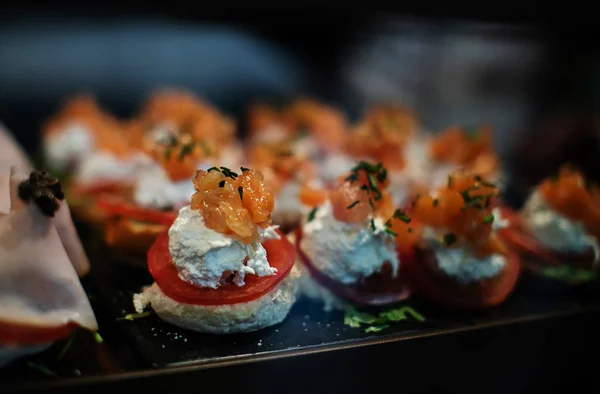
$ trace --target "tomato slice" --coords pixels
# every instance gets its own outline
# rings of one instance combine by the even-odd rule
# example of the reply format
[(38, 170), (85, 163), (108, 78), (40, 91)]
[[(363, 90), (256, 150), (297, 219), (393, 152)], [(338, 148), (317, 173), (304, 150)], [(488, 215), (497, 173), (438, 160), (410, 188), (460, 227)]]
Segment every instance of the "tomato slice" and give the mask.
[(74, 186), (72, 190), (74, 195), (87, 196), (96, 196), (100, 194), (119, 194), (123, 190), (127, 188), (127, 186), (121, 182), (115, 181), (98, 181), (90, 184), (78, 185)]
[(98, 207), (103, 210), (109, 215), (116, 216), (120, 216), (138, 221), (169, 225), (173, 224), (178, 214), (176, 211), (161, 211), (156, 209), (140, 207), (126, 201), (123, 197), (116, 195), (100, 195), (96, 202)]
[(248, 302), (257, 299), (266, 294), (281, 282), (290, 272), (295, 262), (296, 256), (294, 247), (286, 238), (281, 231), (276, 230), (281, 238), (277, 240), (270, 240), (263, 243), (267, 256), (270, 265), (279, 271), (274, 275), (263, 277), (258, 277), (254, 275), (245, 276), (245, 285), (241, 287), (233, 284), (221, 286), (217, 289), (197, 287), (181, 279), (176, 268), (171, 259), (168, 246), (169, 241), (168, 230), (159, 235), (148, 253), (148, 267), (151, 274), (165, 295), (181, 303), (200, 305), (227, 305)]
[(374, 274), (365, 279), (359, 283), (350, 285), (341, 283), (331, 278), (315, 267), (311, 260), (300, 247), (302, 236), (302, 232), (299, 227), (296, 232), (296, 242), (297, 252), (301, 260), (314, 280), (337, 296), (358, 305), (371, 306), (377, 306), (395, 303), (405, 300), (411, 295), (412, 291), (401, 274), (396, 277), (392, 277), (391, 266), (385, 265), (382, 272)]
[(78, 327), (73, 322), (65, 325), (50, 327), (31, 326), (23, 325), (17, 323), (0, 321), (0, 345), (14, 346), (19, 345), (33, 345), (53, 342), (68, 337)]
[(446, 307), (471, 310), (483, 309), (495, 306), (507, 299), (516, 285), (521, 271), (520, 262), (516, 254), (512, 253), (508, 256), (507, 263), (502, 273), (495, 278), (483, 280), (472, 284), (460, 284), (444, 274), (432, 269), (437, 263), (435, 256), (430, 250), (415, 248), (414, 253), (406, 254), (404, 251), (400, 252), (402, 261), (401, 268), (401, 274), (407, 277), (418, 292), (431, 301)]

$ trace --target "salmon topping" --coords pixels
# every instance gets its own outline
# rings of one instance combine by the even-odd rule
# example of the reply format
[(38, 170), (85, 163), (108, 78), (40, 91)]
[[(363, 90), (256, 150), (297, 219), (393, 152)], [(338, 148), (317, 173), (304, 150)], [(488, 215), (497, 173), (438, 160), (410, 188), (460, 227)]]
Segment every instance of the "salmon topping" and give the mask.
[(207, 227), (220, 233), (233, 236), (246, 244), (260, 240), (259, 228), (267, 228), (271, 223), (271, 213), (274, 207), (274, 197), (263, 181), (263, 176), (261, 172), (253, 169), (242, 168), (239, 174), (224, 167), (217, 168), (213, 167), (207, 171), (199, 170), (193, 180), (196, 191), (191, 200), (191, 208), (199, 210), (204, 218)]
[(538, 186), (538, 190), (542, 195), (546, 201), (553, 209), (571, 220), (582, 222), (587, 232), (596, 237), (600, 238), (600, 189), (597, 184), (588, 182), (580, 171), (568, 164), (561, 167), (556, 177), (548, 177)]
[(504, 246), (492, 231), (492, 225), (494, 218), (492, 211), (495, 199), (499, 192), (495, 185), (485, 181), (482, 177), (465, 172), (457, 172), (448, 176), (447, 184), (439, 189), (432, 195), (421, 196), (414, 201), (411, 213), (413, 218), (424, 225), (432, 228), (436, 231), (444, 233), (444, 242), (447, 247), (454, 248), (468, 243), (476, 257), (484, 257), (496, 253), (506, 253)]

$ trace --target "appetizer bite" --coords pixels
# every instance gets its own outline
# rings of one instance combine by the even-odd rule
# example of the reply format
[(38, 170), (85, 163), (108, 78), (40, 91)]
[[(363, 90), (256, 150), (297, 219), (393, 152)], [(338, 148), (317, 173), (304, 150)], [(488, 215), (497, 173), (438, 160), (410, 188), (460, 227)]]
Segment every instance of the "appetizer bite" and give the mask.
[(306, 158), (316, 163), (323, 170), (319, 172), (320, 179), (325, 182), (335, 181), (338, 176), (347, 172), (354, 163), (343, 152), (343, 144), (347, 136), (347, 119), (341, 111), (310, 99), (301, 98), (278, 110), (265, 104), (255, 104), (250, 107), (249, 114), (249, 145), (265, 143), (280, 143), (289, 140), (291, 152), (295, 155)]
[(66, 179), (65, 191), (71, 203), (75, 216), (86, 223), (99, 224), (105, 219), (98, 210), (93, 209), (95, 199), (100, 195), (107, 193), (117, 193), (123, 188), (130, 186), (135, 180), (138, 168), (147, 164), (149, 160), (146, 156), (131, 148), (122, 124), (101, 109), (91, 96), (78, 96), (66, 102), (61, 110), (46, 122), (42, 135), (45, 161), (55, 174), (60, 174), (61, 178)]
[(530, 195), (520, 213), (510, 213), (511, 225), (501, 233), (506, 242), (519, 253), (525, 266), (535, 273), (572, 284), (584, 283), (597, 278), (600, 254), (598, 239), (600, 235), (600, 190), (597, 185), (587, 181), (580, 171), (567, 164), (562, 167), (556, 176), (549, 177), (541, 182)]
[(323, 300), (326, 310), (343, 307), (348, 303), (358, 305), (384, 305), (401, 301), (409, 295), (408, 288), (399, 273), (401, 262), (396, 253), (396, 243), (410, 242), (412, 234), (405, 230), (400, 233), (395, 232), (411, 221), (402, 210), (394, 210), (391, 196), (387, 190), (388, 182), (387, 171), (380, 162), (376, 165), (366, 162), (359, 162), (335, 189), (327, 190), (303, 189), (301, 196), (303, 202), (312, 208), (304, 217), (296, 233), (296, 242), (300, 265), (305, 274), (302, 279), (301, 291), (310, 298)]
[(428, 186), (432, 188), (440, 187), (446, 182), (447, 176), (456, 171), (467, 171), (480, 176), (499, 185), (501, 180), (500, 160), (494, 150), (492, 129), (485, 124), (473, 130), (456, 126), (450, 127), (431, 139), (428, 146), (430, 160), (428, 169), (429, 175)]
[(426, 158), (423, 139), (419, 132), (420, 125), (416, 116), (413, 112), (403, 107), (392, 105), (379, 105), (369, 109), (361, 121), (354, 127), (346, 145), (346, 150), (356, 161), (361, 160), (380, 162), (388, 169), (389, 190), (396, 205), (400, 206), (405, 204), (415, 194), (414, 187), (415, 180), (420, 180), (425, 174), (423, 173)]
[(505, 301), (515, 287), (520, 271), (520, 264), (517, 255), (509, 250), (498, 234), (499, 229), (506, 227), (507, 223), (494, 203), (499, 191), (495, 185), (486, 181), (482, 177), (465, 172), (455, 172), (447, 177), (446, 184), (427, 195), (419, 196), (410, 207), (411, 215), (415, 222), (412, 227), (420, 236), (412, 251), (399, 250), (399, 255), (404, 256), (402, 270), (403, 275), (409, 278), (416, 291), (432, 301), (447, 307), (467, 309), (480, 309), (495, 306)]
[(293, 246), (276, 227), (271, 226), (271, 215), (274, 205), (273, 195), (267, 188), (259, 171), (243, 168), (237, 173), (225, 167), (214, 167), (205, 171), (199, 170), (193, 180), (196, 192), (191, 199), (191, 204), (182, 208), (172, 226), (158, 237), (148, 253), (148, 268), (156, 282), (132, 298), (137, 312), (141, 312), (150, 305), (161, 319), (177, 326), (200, 332), (218, 334), (253, 331), (274, 325), (284, 320), (296, 298), (296, 285), (298, 274), (294, 267), (296, 254)]
[(85, 261), (75, 260), (69, 252), (69, 234), (59, 230), (66, 217), (60, 213), (67, 208), (59, 181), (46, 172), (34, 171), (22, 181), (13, 173), (9, 185), (6, 176), (0, 176), (0, 198), (10, 197), (10, 212), (0, 212), (0, 366), (17, 358), (45, 350), (55, 341), (67, 338), (78, 326), (94, 331), (98, 328), (96, 319), (86, 294), (77, 276), (86, 272), (89, 267), (83, 254)]
[(147, 152), (152, 152), (156, 144), (168, 145), (175, 140), (181, 140), (186, 134), (200, 145), (211, 162), (208, 166), (218, 163), (237, 169), (241, 164), (242, 146), (236, 138), (236, 125), (234, 121), (192, 93), (181, 90), (166, 89), (158, 91), (151, 95), (143, 106), (138, 117), (130, 123), (135, 131), (132, 133), (133, 145)]

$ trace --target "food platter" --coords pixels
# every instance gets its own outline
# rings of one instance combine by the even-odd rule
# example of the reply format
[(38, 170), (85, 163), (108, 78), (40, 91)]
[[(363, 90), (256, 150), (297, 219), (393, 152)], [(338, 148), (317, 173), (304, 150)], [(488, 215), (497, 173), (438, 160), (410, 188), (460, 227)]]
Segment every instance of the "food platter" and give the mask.
[[(303, 368), (314, 363), (325, 366), (330, 358), (349, 357), (358, 363), (362, 356), (386, 358), (390, 351), (410, 351), (411, 357), (420, 358), (418, 344), (422, 344), (421, 351), (434, 352), (458, 341), (467, 343), (483, 335), (489, 340), (502, 337), (513, 331), (511, 340), (499, 339), (503, 345), (514, 350), (536, 337), (548, 335), (544, 330), (558, 323), (566, 333), (581, 327), (600, 312), (600, 294), (592, 288), (573, 289), (525, 274), (509, 301), (498, 307), (481, 313), (465, 313), (449, 312), (431, 305), (415, 296), (406, 302), (425, 317), (425, 322), (399, 322), (380, 332), (372, 333), (345, 325), (343, 311), (324, 312), (321, 304), (303, 299), (294, 306), (288, 318), (279, 325), (254, 333), (219, 336), (191, 332), (168, 325), (155, 316), (130, 321), (118, 319), (132, 312), (131, 295), (141, 287), (150, 283), (151, 277), (142, 269), (130, 266), (116, 259), (106, 261), (105, 244), (91, 232), (84, 240), (94, 268), (89, 278), (83, 280), (102, 328), (103, 344), (98, 344), (85, 332), (80, 332), (61, 360), (54, 360), (64, 349), (65, 343), (57, 344), (47, 352), (26, 361), (18, 362), (0, 373), (0, 391), (15, 392), (86, 390), (104, 390), (107, 384), (111, 387), (131, 387), (135, 381), (138, 385), (152, 387), (174, 381), (181, 375), (189, 376), (186, 381), (195, 377), (217, 378), (232, 369), (244, 374), (256, 373), (260, 376), (267, 376), (275, 369), (274, 364), (297, 363)], [(486, 359), (491, 356), (481, 349), (477, 356)], [(590, 341), (589, 330), (581, 332), (582, 337)], [(529, 356), (531, 349), (523, 348), (522, 353)], [(341, 382), (342, 376), (338, 375), (333, 380)], [(40, 364), (50, 371), (40, 371)]]

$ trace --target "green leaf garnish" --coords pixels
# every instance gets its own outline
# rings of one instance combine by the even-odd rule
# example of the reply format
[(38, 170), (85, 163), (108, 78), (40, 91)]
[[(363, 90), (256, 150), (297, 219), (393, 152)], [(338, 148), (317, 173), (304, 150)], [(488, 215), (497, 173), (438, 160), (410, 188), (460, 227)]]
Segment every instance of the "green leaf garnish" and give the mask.
[(218, 188), (223, 188), (225, 185), (225, 180), (221, 180), (223, 181), (220, 181), (218, 185), (220, 187)]
[(541, 271), (542, 274), (548, 277), (569, 282), (584, 282), (598, 279), (598, 273), (595, 271), (583, 269), (579, 269), (566, 265), (555, 267), (543, 267)]
[(457, 237), (455, 234), (451, 233), (448, 233), (443, 236), (443, 241), (446, 246), (450, 246), (456, 242), (457, 241)]
[(242, 173), (248, 171), (249, 171), (249, 169), (244, 167), (240, 167), (240, 169)]
[(370, 206), (373, 211), (375, 211), (375, 207), (373, 202), (371, 198), (370, 197), (368, 201)]
[(487, 215), (489, 216), (484, 217), (483, 222), (484, 224), (488, 224), (493, 223), (494, 219), (494, 215), (493, 214)]
[(58, 375), (47, 367), (41, 364), (35, 363), (31, 361), (28, 361), (27, 364), (28, 367), (37, 371), (47, 376), (58, 378)]
[(389, 325), (380, 325), (376, 326), (371, 326), (365, 329), (365, 333), (378, 332), (383, 330), (389, 327)]
[(212, 167), (208, 169), (207, 172), (216, 171), (221, 172), (221, 170), (217, 167)]
[(364, 161), (360, 161), (356, 166), (351, 169), (352, 172), (355, 173), (359, 171), (359, 170), (363, 170), (367, 172), (368, 173), (377, 173), (381, 167), (380, 165), (375, 165)]
[(240, 196), (240, 199), (243, 200), (243, 186), (239, 186), (238, 188), (238, 192)]
[(379, 200), (382, 198), (382, 194), (380, 190), (377, 185), (375, 177), (371, 174), (368, 174), (367, 176), (369, 187), (375, 194), (374, 196), (375, 200)]
[(367, 333), (380, 331), (388, 327), (392, 323), (413, 320), (420, 322), (425, 322), (425, 317), (409, 306), (405, 306), (381, 312), (376, 316), (368, 313), (360, 312), (350, 306), (345, 310), (344, 321), (345, 325), (355, 328), (361, 328), (362, 325), (369, 325), (364, 331)]
[(145, 311), (140, 313), (134, 313), (128, 314), (122, 317), (117, 318), (116, 320), (119, 321), (123, 320), (132, 321), (138, 319), (144, 318), (150, 316), (154, 314), (154, 311), (150, 310), (149, 311)]
[(354, 173), (352, 173), (347, 177), (345, 178), (345, 182), (349, 182), (348, 181), (352, 183), (356, 181), (358, 181), (358, 174)]
[(314, 219), (318, 208), (316, 207), (309, 212), (307, 221), (310, 222)]
[(66, 354), (72, 345), (75, 339), (76, 335), (76, 331), (73, 331), (73, 332), (69, 337), (65, 344), (57, 356), (56, 360), (57, 362), (63, 359)]
[(372, 231), (376, 231), (376, 227), (375, 224), (374, 219), (371, 219), (370, 224)]
[(347, 209), (351, 209), (355, 206), (361, 202), (357, 200), (358, 201), (356, 201), (351, 204), (347, 206)]
[(238, 176), (238, 174), (232, 171), (226, 167), (220, 167), (221, 172), (227, 177), (229, 177), (233, 179), (236, 179)]

